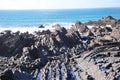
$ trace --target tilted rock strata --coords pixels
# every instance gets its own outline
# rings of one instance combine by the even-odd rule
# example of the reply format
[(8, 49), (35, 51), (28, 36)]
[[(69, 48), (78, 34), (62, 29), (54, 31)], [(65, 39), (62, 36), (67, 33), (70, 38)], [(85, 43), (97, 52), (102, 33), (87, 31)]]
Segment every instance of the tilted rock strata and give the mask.
[[(110, 16), (109, 16), (102, 19), (101, 19), (97, 22), (89, 22), (84, 24), (78, 21), (78, 22), (69, 29), (66, 29), (58, 24), (54, 26), (55, 30), (51, 32), (50, 30), (39, 32), (35, 32), (35, 34), (23, 33), (18, 32), (14, 33), (10, 32), (12, 31), (7, 31), (0, 33), (0, 79), (3, 80), (52, 80), (50, 79), (59, 80), (111, 80), (109, 79), (115, 80), (119, 80), (120, 76), (120, 33), (119, 35), (120, 29), (118, 25), (120, 21), (115, 19)], [(89, 25), (94, 26), (90, 29), (86, 26)], [(111, 27), (106, 26), (111, 24)]]

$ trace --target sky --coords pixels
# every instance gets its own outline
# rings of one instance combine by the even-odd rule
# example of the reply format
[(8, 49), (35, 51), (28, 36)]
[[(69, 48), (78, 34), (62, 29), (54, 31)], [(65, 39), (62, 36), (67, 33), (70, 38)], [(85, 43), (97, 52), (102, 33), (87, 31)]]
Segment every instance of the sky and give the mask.
[(0, 9), (19, 9), (17, 10), (22, 9), (67, 9), (82, 8), (100, 8), (115, 7), (120, 7), (120, 0), (0, 0)]

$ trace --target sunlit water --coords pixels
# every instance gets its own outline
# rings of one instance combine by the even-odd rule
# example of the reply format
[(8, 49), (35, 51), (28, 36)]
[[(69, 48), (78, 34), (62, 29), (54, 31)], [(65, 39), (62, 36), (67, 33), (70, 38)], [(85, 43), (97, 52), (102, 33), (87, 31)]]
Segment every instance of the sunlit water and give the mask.
[(49, 26), (48, 27), (53, 25), (57, 23), (62, 24), (60, 25), (68, 27), (77, 21), (86, 22), (92, 20), (97, 20), (101, 18), (109, 15), (114, 17), (118, 19), (120, 19), (120, 8), (103, 8), (105, 9), (101, 8), (103, 9), (73, 9), (57, 10), (0, 10), (0, 27), (37, 27), (42, 24), (45, 26)]

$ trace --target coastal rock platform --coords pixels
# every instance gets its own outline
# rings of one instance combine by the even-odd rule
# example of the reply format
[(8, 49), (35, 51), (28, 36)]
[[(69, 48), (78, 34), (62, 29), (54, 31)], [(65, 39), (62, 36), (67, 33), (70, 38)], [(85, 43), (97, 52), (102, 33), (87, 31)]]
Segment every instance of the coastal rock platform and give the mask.
[(86, 23), (82, 23), (79, 21), (77, 22), (68, 29), (62, 27), (58, 24), (57, 24), (53, 26), (54, 30), (49, 30), (37, 31), (33, 33), (26, 32), (22, 33), (20, 31), (16, 32), (11, 32), (13, 31), (8, 30), (1, 32), (0, 33), (0, 80), (120, 80), (120, 27), (117, 25), (120, 25), (120, 20), (115, 19), (111, 16), (107, 16), (107, 17), (101, 19), (97, 21), (91, 21)]

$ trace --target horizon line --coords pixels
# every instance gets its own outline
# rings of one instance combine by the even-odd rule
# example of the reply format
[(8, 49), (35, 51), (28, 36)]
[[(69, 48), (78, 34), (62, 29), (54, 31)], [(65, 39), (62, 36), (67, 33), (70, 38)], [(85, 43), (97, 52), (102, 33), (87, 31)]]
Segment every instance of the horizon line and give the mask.
[(1, 10), (66, 10), (77, 9), (75, 10), (80, 9), (105, 9), (109, 8), (107, 9), (112, 8), (120, 8), (120, 7), (99, 7), (93, 8), (95, 7), (91, 7), (89, 8), (64, 8), (63, 9), (61, 8), (56, 9), (56, 8), (51, 9), (53, 8), (49, 9), (0, 9)]

